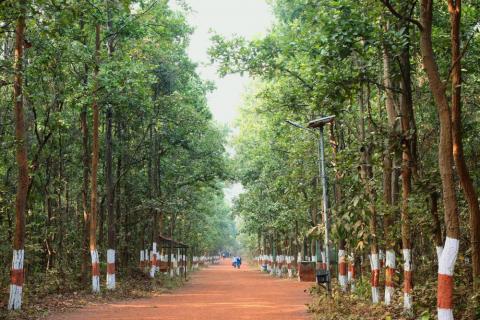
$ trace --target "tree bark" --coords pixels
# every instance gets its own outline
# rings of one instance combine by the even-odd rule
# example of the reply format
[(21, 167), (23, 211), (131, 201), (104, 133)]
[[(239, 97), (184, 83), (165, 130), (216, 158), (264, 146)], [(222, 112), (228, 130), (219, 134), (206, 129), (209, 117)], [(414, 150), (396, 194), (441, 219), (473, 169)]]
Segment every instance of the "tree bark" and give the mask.
[(453, 168), (454, 162), (452, 150), (453, 150), (452, 129), (451, 114), (446, 94), (446, 89), (440, 77), (433, 50), (432, 37), (433, 0), (422, 0), (420, 11), (421, 21), (420, 46), (424, 67), (429, 80), (429, 84), (435, 103), (440, 122), (440, 136), (438, 157), (440, 174), (441, 175), (444, 210), (446, 230), (447, 237), (442, 255), (439, 264), (437, 299), (438, 314), (439, 320), (448, 319), (453, 319), (453, 302), (452, 298), (453, 290), (453, 270), (458, 252), (460, 231), (459, 226), (459, 219), (455, 189)]
[(370, 243), (371, 282), (372, 286), (372, 303), (378, 303), (380, 299), (379, 294), (379, 266), (378, 245), (376, 219), (375, 192), (370, 180), (373, 178), (373, 173), (371, 161), (371, 152), (372, 146), (367, 139), (366, 132), (365, 118), (367, 114), (366, 106), (369, 102), (370, 96), (370, 92), (368, 86), (366, 91), (365, 86), (362, 82), (360, 92), (360, 109), (361, 107), (360, 135), (362, 146), (360, 152), (361, 152), (360, 165), (360, 175), (365, 187), (365, 192), (369, 203), (370, 219), (369, 217)]
[[(411, 84), (410, 40), (410, 26), (408, 21), (402, 21), (402, 26), (404, 30), (404, 35), (407, 40), (406, 44), (403, 48), (400, 56), (401, 80), (400, 112), (401, 116), (401, 123), (402, 139), (401, 143), (402, 157), (401, 171), (402, 183), (401, 223), (402, 242), (404, 266), (404, 310), (408, 313), (413, 314), (413, 305), (412, 298), (413, 282), (411, 226), (411, 221), (409, 211), (409, 200), (411, 191), (412, 169), (416, 167), (416, 127), (414, 119), (412, 91)], [(408, 8), (402, 11), (407, 12)]]
[[(113, 145), (112, 138), (113, 116), (113, 111), (111, 103), (109, 103), (106, 112), (106, 125), (105, 148), (106, 187), (107, 199), (108, 234), (107, 265), (107, 289), (114, 290), (116, 286), (115, 275), (115, 256), (116, 240), (115, 225), (114, 196), (112, 163), (113, 163), (112, 149)], [(107, 29), (108, 33), (107, 44), (108, 54), (110, 59), (112, 58), (114, 51), (113, 38), (111, 35), (113, 31), (112, 28), (112, 14), (113, 0), (106, 0), (107, 12)]]
[[(395, 241), (391, 231), (394, 221), (394, 214), (392, 210), (397, 199), (394, 195), (394, 186), (396, 189), (396, 172), (393, 168), (393, 164), (397, 162), (396, 141), (397, 134), (396, 129), (396, 120), (398, 115), (395, 106), (395, 98), (393, 90), (393, 84), (391, 72), (391, 57), (387, 45), (384, 43), (383, 54), (383, 79), (386, 90), (386, 101), (385, 106), (387, 115), (388, 131), (388, 137), (386, 138), (384, 155), (383, 160), (383, 189), (384, 203), (389, 211), (384, 215), (383, 224), (384, 235), (386, 247), (385, 290), (385, 304), (390, 306), (394, 291), (394, 286), (393, 277), (395, 272), (396, 262), (394, 247)], [(388, 31), (389, 28), (387, 24), (384, 31)]]
[(448, 0), (448, 9), (450, 14), (451, 32), (451, 41), (452, 81), (451, 86), (452, 94), (451, 98), (453, 153), (457, 171), (462, 189), (469, 208), (470, 220), (470, 236), (472, 256), (472, 262), (473, 284), (476, 291), (480, 290), (480, 209), (477, 194), (472, 181), (464, 156), (462, 137), (461, 110), (462, 106), (461, 98), (462, 78), (460, 45), (461, 43), (460, 33), (461, 11), (461, 0)]
[[(83, 235), (82, 256), (81, 275), (82, 283), (85, 284), (87, 283), (88, 273), (88, 259), (89, 227), (89, 219), (88, 196), (90, 160), (89, 151), (88, 133), (87, 114), (87, 106), (83, 105), (80, 117), (82, 135), (83, 165), (83, 172), (82, 195), (83, 227)], [(84, 71), (87, 72), (86, 66)], [(84, 85), (87, 85), (85, 80)]]
[(97, 194), (98, 184), (97, 179), (99, 155), (99, 109), (97, 101), (98, 80), (100, 45), (100, 24), (96, 24), (95, 29), (95, 60), (94, 75), (93, 79), (94, 83), (92, 96), (93, 98), (93, 103), (92, 107), (93, 111), (93, 125), (92, 152), (91, 175), (91, 186), (90, 233), (89, 237), (90, 243), (90, 250), (92, 265), (92, 291), (96, 293), (100, 292), (99, 277), (100, 273), (99, 266), (99, 262), (96, 237), (97, 221)]
[(11, 274), (10, 296), (8, 305), (8, 309), (21, 309), (22, 299), (22, 293), (24, 274), (24, 269), (23, 265), (24, 259), (25, 233), (25, 214), (29, 181), (28, 170), (27, 143), (26, 129), (24, 116), (23, 77), (25, 19), (26, 15), (26, 0), (19, 0), (19, 4), (20, 10), (16, 25), (14, 73), (14, 84), (13, 89), (15, 124), (15, 135), (16, 157), (18, 172), (17, 188), (15, 204), (16, 220), (13, 247), (13, 254)]

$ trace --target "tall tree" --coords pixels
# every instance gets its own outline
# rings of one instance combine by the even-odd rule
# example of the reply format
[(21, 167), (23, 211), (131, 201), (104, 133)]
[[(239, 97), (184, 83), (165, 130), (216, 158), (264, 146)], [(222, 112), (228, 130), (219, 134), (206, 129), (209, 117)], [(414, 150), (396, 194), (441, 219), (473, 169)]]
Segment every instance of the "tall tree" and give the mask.
[[(105, 147), (105, 161), (106, 181), (107, 205), (108, 227), (108, 238), (107, 261), (107, 289), (114, 290), (116, 285), (115, 282), (115, 260), (116, 236), (115, 232), (116, 224), (115, 220), (114, 203), (113, 168), (113, 161), (112, 148), (113, 144), (112, 137), (113, 115), (113, 108), (110, 102), (108, 103), (106, 113), (106, 124)], [(109, 59), (112, 59), (115, 50), (114, 46), (113, 23), (113, 10), (115, 5), (113, 0), (106, 0), (107, 12), (107, 47)]]
[[(83, 102), (80, 118), (82, 137), (82, 171), (83, 175), (82, 186), (82, 206), (83, 214), (82, 218), (83, 224), (82, 255), (81, 273), (82, 283), (86, 284), (88, 279), (88, 268), (89, 246), (89, 207), (88, 202), (89, 186), (90, 164), (89, 132), (88, 127), (87, 113), (88, 104)], [(88, 91), (88, 64), (84, 61), (83, 68), (84, 73), (82, 81), (83, 89), (85, 93)], [(85, 26), (84, 17), (80, 17), (80, 29), (83, 33)], [(84, 45), (87, 45), (87, 40), (84, 35), (82, 41)]]
[[(401, 163), (402, 198), (401, 209), (401, 218), (402, 250), (404, 266), (404, 310), (411, 315), (413, 312), (412, 292), (413, 288), (413, 267), (411, 225), (410, 205), (412, 177), (412, 170), (416, 165), (417, 144), (416, 139), (417, 134), (414, 116), (411, 77), (410, 44), (410, 22), (403, 18), (400, 25), (405, 42), (402, 48), (399, 59), (399, 64), (401, 76), (400, 86), (401, 90), (400, 101), (401, 129), (401, 142), (400, 140), (402, 154)], [(402, 5), (402, 11), (404, 16), (411, 15), (415, 4), (411, 4), (407, 2)]]
[(15, 39), (15, 49), (14, 82), (13, 89), (15, 124), (15, 133), (16, 159), (18, 171), (17, 186), (17, 191), (15, 203), (15, 211), (16, 215), (11, 274), (10, 296), (8, 304), (8, 309), (20, 309), (22, 304), (22, 291), (24, 279), (24, 258), (25, 236), (25, 213), (27, 205), (27, 195), (29, 183), (27, 149), (27, 141), (24, 113), (24, 95), (23, 91), (24, 73), (24, 55), (25, 33), (25, 22), (27, 10), (27, 0), (20, 0), (18, 3), (19, 10), (16, 24)]
[(446, 231), (447, 236), (443, 251), (439, 261), (437, 297), (438, 317), (440, 320), (453, 319), (453, 278), (454, 268), (458, 253), (460, 232), (458, 208), (454, 180), (454, 161), (452, 151), (453, 146), (451, 112), (446, 93), (446, 89), (445, 85), (441, 79), (433, 49), (432, 36), (433, 8), (434, 4), (434, 0), (421, 0), (420, 13), (421, 20), (418, 25), (420, 29), (420, 46), (425, 70), (429, 81), (429, 85), (435, 102), (440, 123), (438, 158), (439, 169), (441, 175)]
[(100, 270), (96, 236), (97, 228), (97, 222), (98, 186), (97, 176), (98, 172), (99, 150), (99, 108), (97, 99), (98, 81), (100, 50), (100, 24), (95, 24), (95, 62), (93, 80), (94, 82), (92, 96), (93, 102), (92, 106), (93, 112), (92, 143), (91, 183), (91, 193), (90, 216), (90, 249), (92, 268), (92, 291), (96, 293), (100, 292), (100, 284), (99, 282)]
[(462, 108), (462, 67), (461, 34), (460, 35), (462, 3), (461, 0), (448, 0), (448, 10), (450, 14), (451, 36), (451, 102), (452, 124), (453, 154), (457, 171), (462, 189), (466, 200), (467, 200), (470, 217), (470, 235), (472, 262), (473, 285), (476, 290), (480, 290), (480, 208), (477, 193), (474, 187), (464, 155), (462, 137), (462, 124), (461, 120)]

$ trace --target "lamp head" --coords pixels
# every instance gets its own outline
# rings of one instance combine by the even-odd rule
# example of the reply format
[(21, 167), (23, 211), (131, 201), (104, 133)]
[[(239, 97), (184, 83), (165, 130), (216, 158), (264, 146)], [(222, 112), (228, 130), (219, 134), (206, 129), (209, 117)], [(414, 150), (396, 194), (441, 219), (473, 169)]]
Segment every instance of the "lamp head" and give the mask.
[(325, 124), (333, 122), (333, 121), (335, 118), (334, 114), (333, 116), (329, 116), (316, 119), (309, 122), (307, 126), (309, 128), (316, 128), (323, 127)]

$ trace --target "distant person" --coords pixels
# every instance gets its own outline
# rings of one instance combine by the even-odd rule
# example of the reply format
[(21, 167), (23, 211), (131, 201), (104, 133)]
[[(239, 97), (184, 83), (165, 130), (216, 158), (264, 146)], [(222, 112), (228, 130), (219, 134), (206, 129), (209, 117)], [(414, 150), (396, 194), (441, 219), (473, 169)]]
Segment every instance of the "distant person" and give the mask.
[(236, 267), (237, 261), (237, 257), (235, 256), (233, 256), (231, 260), (232, 261), (232, 265), (235, 269)]
[(240, 256), (238, 256), (237, 259), (237, 266), (240, 270), (240, 268), (242, 261)]

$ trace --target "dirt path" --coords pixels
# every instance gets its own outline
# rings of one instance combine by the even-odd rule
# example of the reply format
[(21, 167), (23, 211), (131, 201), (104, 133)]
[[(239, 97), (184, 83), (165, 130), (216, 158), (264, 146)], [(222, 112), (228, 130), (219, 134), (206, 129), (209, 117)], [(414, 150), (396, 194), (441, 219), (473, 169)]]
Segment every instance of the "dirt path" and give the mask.
[(55, 316), (48, 319), (56, 320), (67, 319), (71, 320), (82, 319), (116, 319), (134, 319), (199, 320), (233, 319), (284, 320), (309, 319), (305, 306), (310, 300), (309, 295), (303, 291), (312, 284), (298, 282), (290, 280), (274, 278), (251, 269), (233, 269), (226, 260), (220, 265), (210, 267), (195, 274), (186, 286), (170, 294), (164, 294), (151, 298), (87, 307), (74, 312)]

